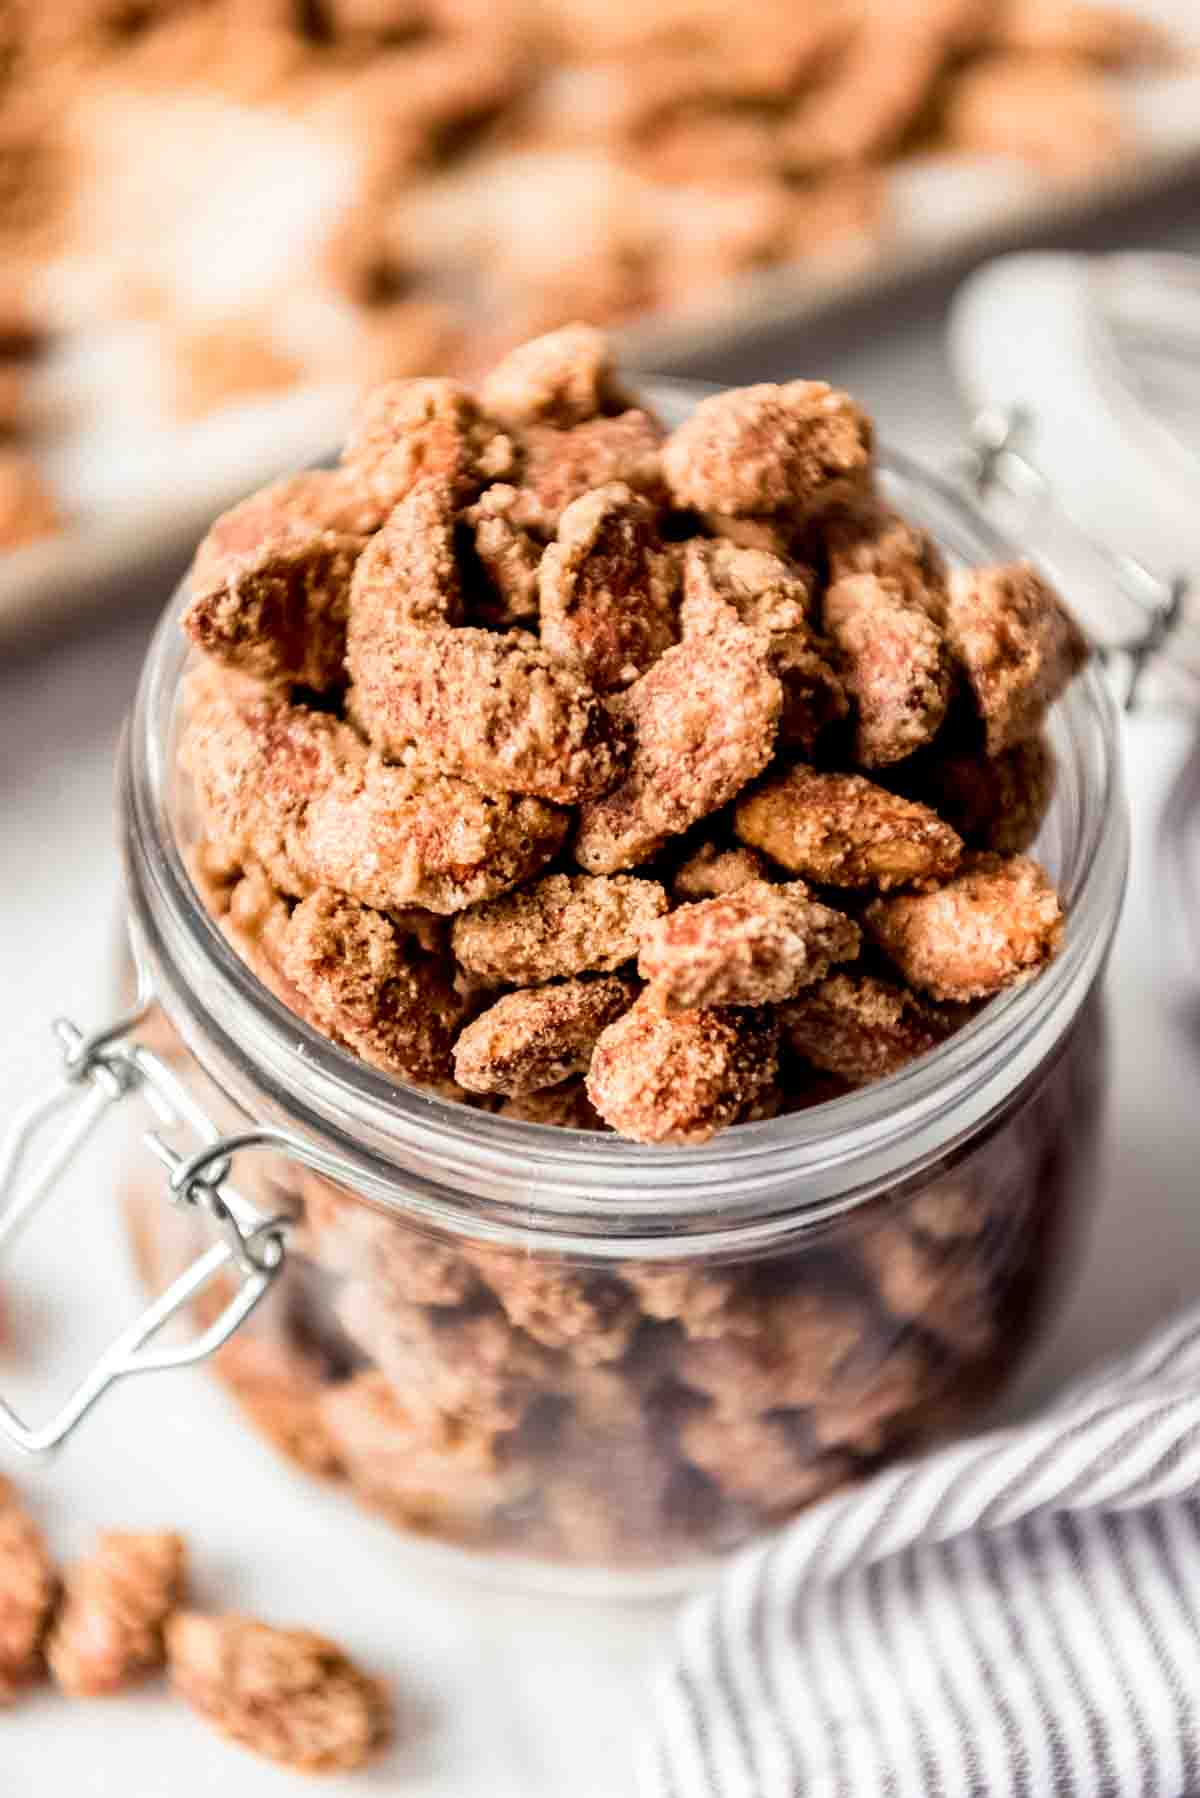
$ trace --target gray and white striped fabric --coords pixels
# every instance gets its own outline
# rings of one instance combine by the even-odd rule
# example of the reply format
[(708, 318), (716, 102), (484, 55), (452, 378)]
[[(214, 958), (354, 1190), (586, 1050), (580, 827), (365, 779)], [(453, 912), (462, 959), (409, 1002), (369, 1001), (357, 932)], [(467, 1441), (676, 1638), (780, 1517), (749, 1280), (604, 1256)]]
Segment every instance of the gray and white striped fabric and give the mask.
[(715, 1587), (683, 1612), (672, 1662), (661, 1677), (640, 1779), (645, 1798), (1117, 1798), (1200, 1794), (1200, 1308), (1161, 1333), (1131, 1358), (1077, 1387), (1034, 1423), (976, 1438), (893, 1470), (810, 1511), (770, 1543), (736, 1558)]

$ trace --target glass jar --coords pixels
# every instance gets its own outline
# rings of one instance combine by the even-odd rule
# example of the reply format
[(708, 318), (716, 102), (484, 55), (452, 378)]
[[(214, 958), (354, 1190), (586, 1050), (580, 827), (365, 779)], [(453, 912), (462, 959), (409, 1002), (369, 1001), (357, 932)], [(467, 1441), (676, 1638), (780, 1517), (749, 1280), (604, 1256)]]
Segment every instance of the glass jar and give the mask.
[[(793, 1115), (736, 1127), (701, 1148), (647, 1148), (607, 1134), (510, 1121), (410, 1089), (336, 1048), (264, 985), (220, 930), (220, 894), (189, 874), (193, 818), (175, 754), (185, 666), (178, 594), (151, 646), (121, 758), (118, 811), (134, 958), (158, 1005), (151, 1040), (229, 1139), (222, 1165), (207, 1150), (201, 1198), (234, 1192), (264, 1218), (283, 1258), (241, 1258), (247, 1281), (260, 1261), (265, 1299), (216, 1352), (215, 1367), (253, 1425), (293, 1459), (402, 1526), (525, 1579), (610, 1591), (667, 1587), (813, 1500), (974, 1419), (1027, 1352), (1064, 1273), (1089, 1191), (1102, 1088), (1103, 1032), (1097, 992), (1120, 908), (1128, 848), (1114, 709), (1100, 672), (1086, 671), (1049, 720), (1060, 778), (1037, 848), (1069, 907), (1065, 949), (1036, 981), (989, 1004), (952, 1039), (890, 1079)], [(208, 1245), (222, 1206), (165, 1204), (161, 1180), (143, 1154), (123, 1194), (140, 1267), (155, 1291)], [(953, 563), (1016, 554), (958, 493), (898, 456), (886, 456), (880, 481), (897, 507), (936, 537)], [(197, 1300), (202, 1345), (218, 1342), (232, 1307), (251, 1310), (235, 1254)], [(197, 1199), (196, 1163), (175, 1178), (176, 1196)]]

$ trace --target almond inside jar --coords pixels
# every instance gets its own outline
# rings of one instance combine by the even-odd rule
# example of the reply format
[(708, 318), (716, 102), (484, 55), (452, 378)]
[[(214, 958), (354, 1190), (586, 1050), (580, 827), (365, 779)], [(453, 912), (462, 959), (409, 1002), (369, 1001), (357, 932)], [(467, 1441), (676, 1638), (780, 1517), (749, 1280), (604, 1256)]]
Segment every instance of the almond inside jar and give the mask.
[[(509, 1119), (680, 1148), (865, 1087), (944, 1043), (992, 998), (1039, 975), (1061, 948), (1065, 913), (1051, 880), (1029, 853), (1054, 787), (1044, 716), (1086, 660), (1084, 639), (1059, 598), (1028, 563), (951, 570), (927, 532), (898, 516), (876, 487), (872, 425), (850, 397), (813, 380), (714, 395), (670, 433), (618, 381), (601, 334), (576, 326), (525, 346), (472, 392), (451, 381), (396, 382), (370, 396), (337, 469), (266, 491), (217, 523), (199, 552), (184, 626), (200, 654), (188, 678), (180, 751), (199, 827), (190, 864), (199, 899), (261, 982), (331, 1041), (401, 1081)], [(295, 1456), (403, 1524), (464, 1542), (583, 1562), (667, 1563), (726, 1546), (951, 1425), (998, 1382), (1054, 1265), (1073, 1175), (1056, 1146), (1062, 1118), (1096, 1109), (1095, 1030), (1079, 1023), (1055, 1066), (952, 1160), (813, 1246), (749, 1258), (596, 1261), (440, 1237), (378, 1212), (316, 1175), (276, 1172), (297, 1214), (284, 1290), (261, 1329), (221, 1351), (221, 1370), (261, 1428)]]

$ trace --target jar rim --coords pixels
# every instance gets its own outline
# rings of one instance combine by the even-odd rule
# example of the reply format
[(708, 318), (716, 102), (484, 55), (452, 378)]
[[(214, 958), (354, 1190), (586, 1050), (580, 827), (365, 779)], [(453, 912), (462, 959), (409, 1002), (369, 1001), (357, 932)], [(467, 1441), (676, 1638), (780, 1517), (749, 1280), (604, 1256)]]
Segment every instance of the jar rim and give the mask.
[[(614, 1136), (506, 1119), (426, 1094), (349, 1055), (283, 1005), (252, 973), (199, 901), (180, 847), (173, 817), (175, 704), (188, 653), (179, 621), (188, 594), (185, 581), (165, 610), (148, 652), (122, 751), (119, 822), (134, 950), (160, 1003), (203, 1069), (247, 1116), (280, 1126), (303, 1144), (305, 1162), (376, 1205), (451, 1231), (502, 1239), (535, 1234), (557, 1250), (671, 1254), (768, 1241), (820, 1224), (947, 1157), (1014, 1099), (1058, 1048), (1101, 972), (1120, 909), (1128, 851), (1116, 708), (1098, 668), (1085, 670), (1053, 712), (1060, 783), (1050, 811), (1069, 809), (1072, 837), (1059, 878), (1068, 918), (1064, 950), (1036, 979), (995, 999), (955, 1035), (893, 1076), (806, 1111), (731, 1128), (702, 1146), (648, 1146)], [(896, 451), (881, 452), (882, 474), (923, 496), (952, 529), (978, 559), (1011, 560), (1019, 555), (958, 490)], [(643, 384), (668, 417), (706, 391), (697, 383)]]

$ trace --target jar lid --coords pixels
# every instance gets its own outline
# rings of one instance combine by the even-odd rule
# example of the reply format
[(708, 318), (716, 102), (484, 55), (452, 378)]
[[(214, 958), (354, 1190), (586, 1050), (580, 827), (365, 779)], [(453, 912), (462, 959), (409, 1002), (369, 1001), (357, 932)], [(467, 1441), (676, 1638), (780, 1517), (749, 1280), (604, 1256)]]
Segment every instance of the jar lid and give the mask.
[(949, 352), (955, 377), (976, 422), (965, 466), (985, 504), (1078, 598), (1082, 619), (1101, 648), (1129, 660), (1128, 695), (1180, 703), (1200, 712), (1200, 360), (1200, 259), (1173, 255), (1127, 254), (1092, 256), (1041, 253), (1003, 257), (975, 273), (956, 294), (949, 321)]

